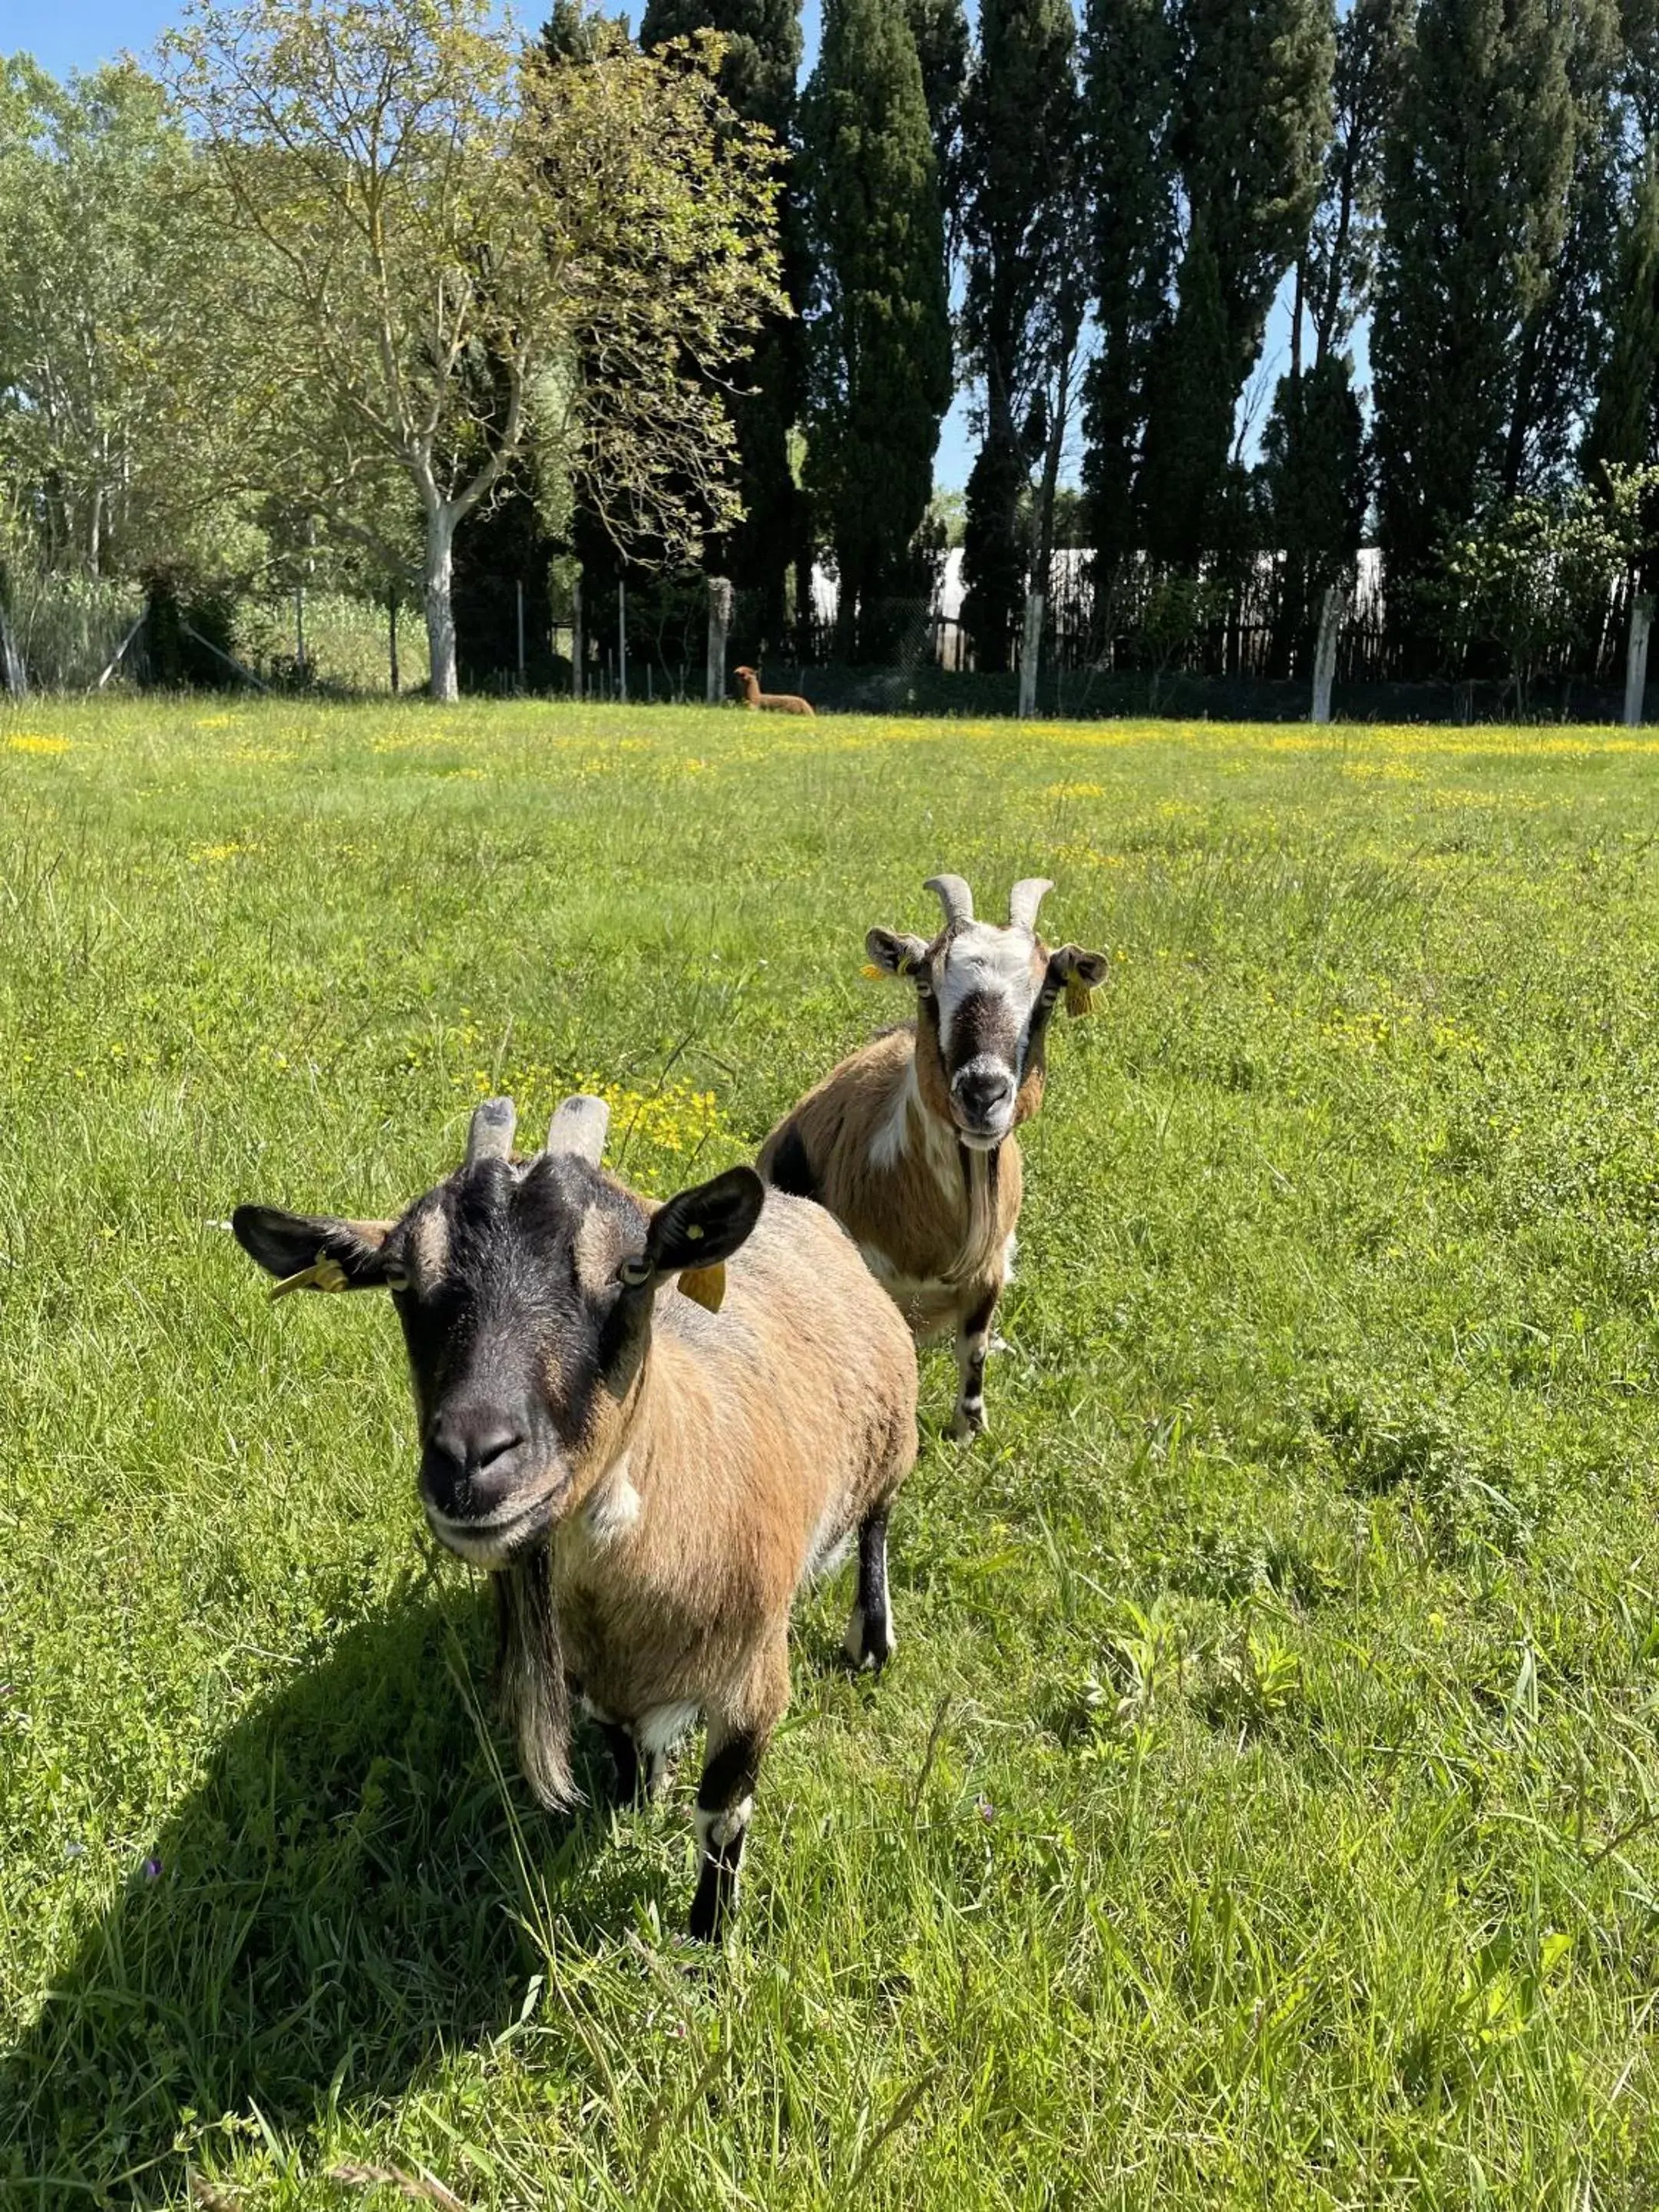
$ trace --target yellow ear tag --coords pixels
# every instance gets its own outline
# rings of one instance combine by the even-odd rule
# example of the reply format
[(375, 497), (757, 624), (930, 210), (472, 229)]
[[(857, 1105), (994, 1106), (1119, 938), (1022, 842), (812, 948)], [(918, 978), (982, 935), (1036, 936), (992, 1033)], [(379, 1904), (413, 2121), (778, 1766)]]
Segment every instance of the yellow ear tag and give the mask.
[(726, 1294), (726, 1273), (725, 1264), (721, 1263), (682, 1271), (678, 1279), (679, 1291), (713, 1314), (720, 1310)]
[(861, 974), (866, 978), (873, 980), (881, 980), (886, 971), (873, 963), (865, 963), (861, 969)]
[(1065, 990), (1065, 1002), (1068, 1015), (1073, 1018), (1082, 1018), (1091, 1014), (1095, 990), (1079, 976), (1074, 974), (1067, 977)]
[(299, 1289), (312, 1288), (326, 1292), (343, 1291), (348, 1287), (348, 1279), (343, 1266), (325, 1251), (319, 1251), (313, 1265), (278, 1282), (268, 1293), (271, 1302)]

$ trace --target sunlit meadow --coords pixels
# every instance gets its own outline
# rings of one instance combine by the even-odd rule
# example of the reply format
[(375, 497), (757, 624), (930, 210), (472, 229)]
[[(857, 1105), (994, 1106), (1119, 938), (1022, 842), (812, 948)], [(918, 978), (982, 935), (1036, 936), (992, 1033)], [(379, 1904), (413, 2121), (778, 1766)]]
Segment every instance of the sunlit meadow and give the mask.
[[(0, 2206), (766, 2208), (1643, 2206), (1659, 2201), (1650, 2019), (1659, 1984), (1659, 1537), (1654, 1486), (1659, 1237), (1659, 743), (1621, 732), (769, 721), (735, 712), (174, 702), (0, 713)], [(580, 1086), (611, 1097), (613, 1164), (659, 1194), (750, 1154), (779, 1111), (904, 998), (860, 974), (866, 927), (932, 925), (923, 877), (959, 871), (991, 911), (1017, 875), (1052, 875), (1047, 932), (1110, 951), (1114, 983), (1056, 1038), (984, 1441), (945, 1443), (951, 1363), (924, 1359), (925, 1452), (892, 1525), (898, 1659), (875, 1686), (837, 1666), (841, 1586), (800, 1608), (792, 1711), (762, 1782), (738, 1933), (713, 1957), (684, 1946), (693, 1759), (662, 1808), (552, 1822), (531, 1808), (489, 1714), (487, 1593), (422, 1534), (396, 1325), (369, 1299), (269, 1302), (225, 1225), (239, 1200), (385, 1212), (453, 1166), (474, 1100), (507, 1089), (531, 1124)]]

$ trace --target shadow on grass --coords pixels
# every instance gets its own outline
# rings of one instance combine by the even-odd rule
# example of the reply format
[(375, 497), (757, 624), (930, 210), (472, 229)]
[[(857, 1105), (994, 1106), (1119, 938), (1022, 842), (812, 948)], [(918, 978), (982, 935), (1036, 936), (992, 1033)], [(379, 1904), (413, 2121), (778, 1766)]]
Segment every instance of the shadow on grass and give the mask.
[[(0, 2061), (0, 2203), (9, 2208), (178, 2203), (191, 2144), (226, 2115), (296, 2134), (335, 2105), (392, 2098), (452, 2046), (507, 2026), (543, 1957), (524, 1932), (527, 1864), (578, 1945), (617, 1936), (655, 1884), (636, 1853), (611, 1851), (603, 1812), (556, 1824), (534, 1813), (515, 1780), (504, 1790), (464, 1686), (486, 1683), (491, 1638), (483, 1607), (426, 1592), (344, 1633), (326, 1659), (240, 1722), (218, 1748), (206, 1778), (151, 1846), (152, 1858), (58, 1972), (34, 2029)], [(603, 1802), (609, 1768), (596, 1746), (580, 1778), (592, 1802)]]

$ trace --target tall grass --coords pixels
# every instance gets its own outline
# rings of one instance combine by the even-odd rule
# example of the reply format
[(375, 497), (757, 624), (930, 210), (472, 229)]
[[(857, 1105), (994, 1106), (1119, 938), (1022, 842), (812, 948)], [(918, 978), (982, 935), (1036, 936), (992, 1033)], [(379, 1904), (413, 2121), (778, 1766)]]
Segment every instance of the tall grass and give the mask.
[[(514, 707), (35, 703), (0, 732), (0, 2205), (537, 2206), (1635, 2206), (1652, 2203), (1659, 1604), (1652, 1514), (1659, 1237), (1656, 744), (1626, 737), (902, 724)], [(235, 1200), (393, 1208), (453, 1163), (472, 1100), (506, 1087), (538, 1118), (573, 1084), (606, 1080), (629, 1177), (657, 1194), (749, 1153), (777, 1112), (903, 999), (859, 975), (865, 927), (929, 921), (922, 876), (960, 870), (989, 911), (1016, 875), (1051, 873), (1050, 933), (1110, 949), (1115, 977), (1095, 1018), (1057, 1036), (984, 1442), (945, 1445), (951, 1362), (925, 1362), (926, 1450), (892, 1527), (898, 1661), (873, 1687), (836, 1665), (841, 1589), (800, 1610), (792, 1711), (762, 1781), (739, 1934), (712, 1959), (684, 1948), (693, 1759), (662, 1809), (550, 1821), (530, 1808), (487, 1711), (483, 1593), (420, 1536), (409, 1419), (392, 1318), (367, 1299), (268, 1302), (223, 1227)]]

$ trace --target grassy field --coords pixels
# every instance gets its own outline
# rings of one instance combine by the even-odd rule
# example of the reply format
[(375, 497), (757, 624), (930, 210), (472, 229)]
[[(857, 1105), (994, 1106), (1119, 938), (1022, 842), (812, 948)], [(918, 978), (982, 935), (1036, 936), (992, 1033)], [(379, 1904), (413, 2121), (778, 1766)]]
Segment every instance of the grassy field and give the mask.
[[(734, 713), (176, 704), (0, 714), (0, 2206), (757, 2207), (1640, 2207), (1659, 2202), (1650, 2017), (1659, 1987), (1659, 1537), (1654, 1512), (1659, 1226), (1659, 744), (1605, 733), (762, 723)], [(1096, 1019), (1060, 1027), (983, 1442), (945, 1444), (952, 1363), (924, 1360), (926, 1447), (892, 1526), (898, 1662), (875, 1688), (837, 1668), (842, 1587), (801, 1609), (792, 1711), (763, 1779), (738, 1937), (712, 1959), (678, 1942), (690, 1888), (687, 1774), (658, 1811), (553, 1823), (532, 1812), (487, 1714), (487, 1593), (421, 1534), (400, 1346), (380, 1301), (267, 1301), (224, 1225), (238, 1200), (392, 1210), (452, 1166), (475, 1097), (506, 1088), (532, 1122), (581, 1083), (611, 1089), (613, 1164), (659, 1194), (749, 1154), (780, 1109), (904, 1000), (860, 974), (867, 925), (932, 926), (923, 876), (964, 872), (988, 909), (1017, 874), (1054, 875), (1046, 927), (1115, 956)]]

